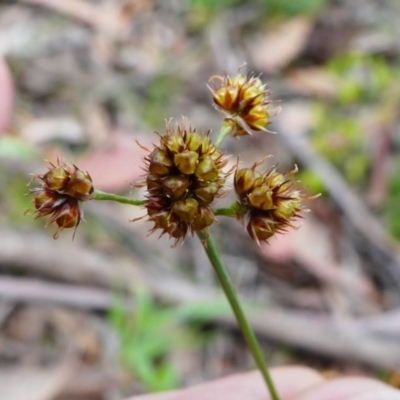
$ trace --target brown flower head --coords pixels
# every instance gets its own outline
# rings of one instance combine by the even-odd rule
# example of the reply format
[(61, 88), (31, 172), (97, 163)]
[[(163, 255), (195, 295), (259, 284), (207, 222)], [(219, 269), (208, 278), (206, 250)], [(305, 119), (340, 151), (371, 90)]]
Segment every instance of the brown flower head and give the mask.
[(304, 209), (302, 202), (305, 198), (303, 193), (295, 188), (295, 183), (288, 176), (297, 172), (297, 167), (293, 170), (285, 174), (278, 173), (274, 166), (261, 173), (255, 169), (266, 160), (264, 159), (254, 164), (251, 168), (237, 169), (234, 178), (234, 184), (235, 190), (238, 196), (242, 211), (240, 217), (244, 217), (245, 225), (247, 231), (252, 239), (260, 246), (260, 241), (266, 241), (276, 233), (282, 232), (291, 227), (294, 220), (300, 217), (301, 211), (309, 211)]
[(188, 234), (192, 234), (209, 226), (215, 221), (214, 215), (210, 206), (214, 199), (221, 196), (224, 192), (224, 186), (227, 175), (222, 169), (227, 163), (227, 157), (212, 144), (209, 138), (209, 133), (197, 132), (185, 119), (173, 129), (168, 121), (165, 134), (160, 136), (159, 144), (154, 146), (153, 150), (145, 149), (150, 153), (145, 157), (146, 169), (145, 181), (139, 182), (137, 186), (146, 186), (148, 192), (146, 204), (148, 219), (155, 224), (150, 233), (158, 229), (162, 231), (161, 235), (166, 233), (175, 239), (175, 245)]
[(240, 74), (232, 77), (227, 75), (223, 76), (212, 76), (209, 81), (218, 81), (220, 84), (210, 88), (216, 109), (222, 114), (228, 124), (232, 125), (234, 136), (238, 136), (251, 134), (252, 130), (270, 132), (265, 128), (270, 122), (270, 118), (278, 113), (279, 109), (272, 111), (269, 109), (269, 105), (272, 101), (267, 97), (272, 93), (264, 87), (265, 86), (260, 79), (250, 72), (246, 77)]
[(31, 192), (34, 196), (33, 203), (36, 210), (37, 218), (46, 216), (50, 216), (47, 226), (55, 222), (58, 227), (53, 237), (57, 239), (60, 231), (66, 228), (77, 228), (82, 217), (80, 202), (86, 201), (90, 199), (94, 191), (92, 180), (89, 174), (75, 166), (67, 163), (58, 161), (56, 165), (50, 163), (49, 171), (42, 175), (34, 175), (32, 180), (37, 179), (41, 181), (40, 186), (31, 190)]

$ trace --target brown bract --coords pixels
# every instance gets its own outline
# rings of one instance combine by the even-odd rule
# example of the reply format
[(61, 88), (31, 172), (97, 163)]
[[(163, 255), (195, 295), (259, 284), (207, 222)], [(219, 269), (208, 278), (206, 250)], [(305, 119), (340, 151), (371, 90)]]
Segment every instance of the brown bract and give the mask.
[(55, 223), (58, 227), (53, 237), (57, 239), (60, 231), (66, 228), (75, 228), (74, 235), (77, 227), (82, 219), (82, 211), (79, 203), (91, 199), (94, 190), (91, 178), (88, 172), (81, 170), (74, 165), (58, 161), (56, 165), (50, 163), (49, 171), (41, 175), (35, 175), (31, 181), (38, 179), (41, 181), (40, 186), (31, 190), (30, 193), (34, 195), (33, 203), (36, 210), (37, 218), (41, 217), (50, 216), (47, 225)]
[(159, 143), (150, 150), (146, 149), (149, 153), (145, 158), (145, 179), (135, 186), (145, 186), (148, 192), (145, 206), (147, 210), (148, 218), (154, 225), (150, 232), (161, 230), (161, 235), (166, 234), (175, 239), (174, 246), (188, 235), (201, 230), (212, 224), (216, 220), (211, 206), (214, 199), (223, 195), (226, 178), (229, 173), (222, 171), (229, 159), (210, 141), (209, 132), (197, 132), (184, 117), (182, 122), (171, 128), (171, 122), (167, 122), (164, 135), (159, 135)]
[(212, 93), (215, 107), (222, 115), (227, 123), (232, 125), (233, 132), (233, 136), (239, 136), (251, 134), (253, 130), (258, 131), (270, 132), (265, 128), (270, 122), (270, 118), (278, 113), (279, 109), (271, 111), (268, 105), (273, 102), (269, 98), (271, 91), (267, 90), (260, 78), (250, 73), (245, 76), (239, 74), (235, 76), (214, 76), (209, 79), (215, 83), (213, 88), (209, 87)]

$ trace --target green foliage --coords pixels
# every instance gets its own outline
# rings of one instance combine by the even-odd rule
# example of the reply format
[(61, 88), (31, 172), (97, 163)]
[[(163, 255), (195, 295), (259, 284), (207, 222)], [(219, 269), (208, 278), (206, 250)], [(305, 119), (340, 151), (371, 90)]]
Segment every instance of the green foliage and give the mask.
[(290, 0), (263, 0), (262, 2), (266, 9), (269, 14), (271, 14), (294, 17), (303, 14), (315, 14), (319, 12), (322, 8), (328, 4), (328, 0), (304, 0), (300, 1)]
[[(0, 201), (2, 214), (6, 221), (13, 225), (26, 224), (26, 218), (20, 210), (27, 210), (32, 207), (32, 198), (28, 195), (29, 189), (27, 186), (27, 174), (12, 167), (13, 165), (17, 166), (19, 162), (23, 163), (35, 160), (37, 157), (37, 151), (31, 146), (19, 138), (5, 135), (0, 138), (0, 159), (5, 159), (4, 164), (0, 164)], [(43, 221), (35, 221), (39, 226), (43, 226)]]
[(129, 311), (120, 300), (116, 299), (109, 313), (109, 321), (116, 331), (120, 339), (121, 347), (120, 353), (122, 362), (149, 391), (171, 390), (179, 386), (179, 376), (178, 371), (171, 360), (173, 352), (196, 348), (203, 345), (208, 336), (195, 335), (183, 322), (209, 320), (217, 313), (229, 312), (226, 301), (219, 303), (215, 302), (190, 304), (180, 307), (164, 307), (157, 305), (145, 289), (137, 289), (134, 294), (134, 301), (135, 307), (134, 311)]
[(241, 0), (217, 0), (219, 1), (211, 0), (189, 0), (190, 6), (196, 10), (196, 11), (200, 11), (201, 10), (208, 13), (213, 12), (220, 10), (222, 10), (244, 2)]
[(381, 121), (390, 114), (394, 99), (400, 99), (400, 91), (396, 92), (394, 82), (398, 82), (399, 70), (393, 67), (382, 57), (359, 53), (350, 53), (332, 60), (327, 66), (328, 71), (338, 78), (338, 87), (337, 96), (329, 102), (325, 103), (318, 102), (314, 106), (315, 128), (311, 141), (314, 148), (322, 155), (329, 159), (342, 173), (349, 182), (358, 186), (365, 184), (370, 166), (370, 143), (366, 140), (367, 136), (365, 130), (366, 125), (370, 120)]
[(119, 300), (115, 302), (109, 313), (109, 320), (119, 335), (121, 343), (121, 358), (124, 365), (133, 371), (139, 381), (150, 391), (158, 391), (176, 388), (179, 382), (177, 370), (169, 360), (171, 348), (176, 347), (177, 341), (177, 326), (174, 322), (172, 309), (158, 308), (154, 303), (149, 293), (144, 290), (137, 290), (134, 297), (135, 301), (135, 312), (129, 312)]
[(390, 66), (383, 57), (370, 55), (361, 53), (351, 53), (332, 60), (328, 65), (328, 70), (338, 77), (340, 81), (337, 101), (343, 105), (347, 105), (358, 102), (375, 102), (381, 98), (384, 93), (392, 84), (398, 76), (398, 71)]
[(172, 104), (171, 100), (179, 94), (181, 85), (177, 77), (164, 75), (155, 78), (147, 87), (147, 91), (145, 96), (145, 100), (142, 105), (142, 109), (140, 113), (145, 121), (151, 126), (157, 127), (163, 124), (166, 115), (170, 114), (170, 111)]
[[(248, 0), (188, 0), (190, 11), (190, 20), (192, 25), (192, 29), (196, 30), (202, 28), (215, 18), (222, 11), (237, 6), (245, 7), (247, 5), (254, 5), (263, 11), (269, 17), (288, 18), (306, 14), (317, 14), (322, 8), (328, 4), (329, 0), (304, 0), (300, 1), (290, 0), (255, 0), (251, 2)], [(263, 16), (262, 12), (259, 16)]]
[(38, 154), (37, 150), (23, 140), (19, 138), (11, 136), (7, 135), (0, 137), (0, 158), (10, 159), (15, 160), (32, 160), (36, 159)]
[[(328, 2), (328, 0), (304, 0), (300, 1), (288, 0), (259, 0), (251, 3), (257, 3), (263, 6), (268, 13), (289, 16), (295, 16), (301, 14), (314, 14), (321, 10)], [(244, 0), (189, 0), (190, 6), (197, 11), (201, 10), (201, 11), (209, 13), (229, 8), (238, 5), (245, 5), (251, 2)]]
[(343, 115), (342, 110), (335, 110), (325, 104), (319, 103), (314, 106), (314, 112), (316, 123), (314, 134), (311, 141), (314, 148), (322, 155), (328, 158), (344, 175), (348, 181), (354, 184), (359, 184), (364, 183), (369, 166), (369, 156), (364, 138), (360, 120), (352, 116)]
[(397, 156), (393, 166), (392, 173), (390, 181), (388, 198), (386, 202), (385, 207), (384, 217), (389, 231), (395, 238), (400, 239), (400, 207), (399, 203), (400, 193), (400, 156)]
[[(26, 225), (26, 216), (20, 210), (25, 210), (32, 209), (32, 213), (35, 211), (32, 208), (32, 200), (31, 196), (26, 196), (29, 190), (26, 184), (26, 176), (20, 175), (4, 184), (1, 181), (0, 185), (4, 188), (2, 193), (0, 196), (0, 201), (5, 208), (4, 214), (8, 223), (12, 225)], [(38, 226), (43, 227), (44, 221), (34, 220), (34, 223)], [(1, 168), (0, 169), (0, 174), (4, 174)]]
[(299, 179), (309, 193), (319, 193), (323, 194), (327, 191), (326, 190), (323, 180), (314, 172), (308, 169), (302, 169), (298, 175)]

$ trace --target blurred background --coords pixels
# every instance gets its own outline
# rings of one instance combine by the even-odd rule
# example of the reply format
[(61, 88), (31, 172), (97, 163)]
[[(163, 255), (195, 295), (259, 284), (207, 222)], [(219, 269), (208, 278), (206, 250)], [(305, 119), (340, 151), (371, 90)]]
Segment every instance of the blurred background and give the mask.
[[(224, 141), (222, 148), (247, 166), (270, 153), (281, 172), (291, 170), (295, 162), (300, 168), (299, 178), (309, 194), (323, 193), (307, 206), (312, 210), (300, 228), (279, 236), (259, 250), (237, 221), (222, 218), (212, 230), (271, 366), (299, 363), (316, 368), (327, 376), (368, 374), (400, 388), (400, 156), (399, 106), (400, 100), (400, 3), (395, 0), (157, 0), (3, 0), (0, 4), (0, 391), (2, 400), (114, 400), (130, 395), (181, 387), (255, 367), (198, 239), (189, 237), (183, 245), (171, 250), (168, 238), (145, 237), (151, 225), (144, 220), (128, 222), (145, 214), (141, 208), (112, 203), (92, 202), (84, 204), (85, 218), (72, 242), (72, 232), (65, 230), (57, 241), (53, 240), (54, 227), (44, 228), (45, 222), (23, 214), (31, 205), (27, 184), (33, 173), (45, 173), (48, 160), (65, 159), (90, 172), (96, 188), (139, 198), (144, 194), (130, 185), (140, 177), (143, 152), (135, 140), (146, 146), (157, 140), (154, 131), (163, 132), (165, 119), (187, 116), (199, 130), (212, 129), (214, 138), (221, 124), (206, 85), (211, 75), (236, 74), (239, 67), (260, 74), (283, 109), (269, 127), (276, 135), (262, 133)], [(231, 196), (220, 200), (222, 205), (230, 204)]]

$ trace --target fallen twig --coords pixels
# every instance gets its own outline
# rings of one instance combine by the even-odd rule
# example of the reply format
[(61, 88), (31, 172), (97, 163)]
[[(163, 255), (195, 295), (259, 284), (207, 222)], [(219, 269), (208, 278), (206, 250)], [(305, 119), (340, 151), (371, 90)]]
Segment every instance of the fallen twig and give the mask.
[[(361, 319), (359, 322), (350, 320), (337, 321), (329, 316), (322, 317), (309, 313), (296, 313), (272, 307), (265, 311), (265, 304), (262, 311), (248, 305), (251, 322), (257, 334), (293, 346), (327, 355), (335, 358), (357, 360), (376, 367), (393, 368), (400, 368), (400, 356), (398, 334), (386, 337), (371, 334), (371, 318), (366, 325)], [(24, 233), (1, 228), (0, 233), (4, 246), (0, 247), (0, 268), (15, 267), (66, 281), (76, 283), (89, 283), (108, 288), (115, 287), (116, 276), (108, 271), (126, 263), (80, 247), (75, 244), (61, 243), (58, 248), (51, 239), (40, 234)], [(42, 282), (26, 279), (3, 277), (0, 281), (0, 298), (12, 301), (23, 301), (48, 302), (88, 309), (105, 309), (110, 306), (112, 296), (109, 289), (82, 287), (58, 283)], [(180, 304), (203, 301), (219, 297), (219, 291), (212, 288), (197, 287), (182, 278), (171, 276), (154, 276), (143, 273), (142, 278), (154, 295), (169, 303)], [(213, 321), (236, 329), (236, 323), (232, 315), (222, 313), (212, 317)], [(120, 287), (129, 290), (134, 282), (133, 277), (139, 275), (132, 272), (125, 275), (129, 279), (119, 280)], [(56, 256), (59, 261), (51, 264), (51, 268), (41, 266), (44, 259), (54, 260)], [(29, 251), (39, 245), (41, 251)], [(64, 257), (60, 259), (60, 248), (63, 248)], [(41, 255), (45, 248), (46, 256)]]

